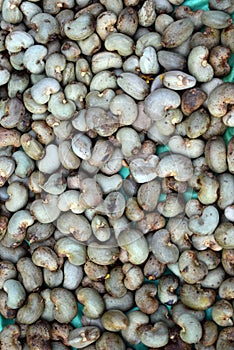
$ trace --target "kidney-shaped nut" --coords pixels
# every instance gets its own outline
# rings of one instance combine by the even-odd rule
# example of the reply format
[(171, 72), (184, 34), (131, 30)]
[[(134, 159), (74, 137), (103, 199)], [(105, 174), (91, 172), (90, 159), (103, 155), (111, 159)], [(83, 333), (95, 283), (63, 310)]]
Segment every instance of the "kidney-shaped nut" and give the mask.
[(222, 299), (231, 300), (233, 299), (234, 295), (233, 289), (234, 283), (234, 277), (230, 277), (226, 279), (225, 279), (220, 286), (218, 291), (219, 295)]
[(207, 104), (210, 113), (214, 116), (219, 118), (224, 116), (227, 112), (228, 105), (230, 105), (234, 104), (234, 85), (231, 83), (224, 83), (220, 85), (219, 85), (211, 91), (208, 97)]
[(180, 332), (180, 336), (182, 340), (189, 344), (191, 344), (198, 343), (202, 336), (202, 327), (199, 321), (193, 316), (189, 314), (184, 313), (178, 317), (177, 323), (182, 329)]
[(155, 297), (157, 293), (157, 289), (156, 285), (147, 283), (146, 283), (140, 287), (135, 293), (135, 301), (140, 310), (146, 314), (153, 314), (157, 310), (159, 305), (157, 300)]
[(221, 42), (223, 46), (230, 48), (232, 53), (234, 52), (234, 45), (233, 36), (234, 24), (232, 24), (226, 28), (222, 30), (221, 35)]
[(142, 325), (146, 325), (149, 323), (149, 319), (148, 315), (147, 315), (142, 312), (138, 310), (132, 310), (128, 313), (129, 323), (129, 324), (127, 328), (121, 331), (121, 334), (124, 339), (125, 340), (130, 344), (135, 345), (140, 343), (140, 339), (137, 334), (137, 328)]
[(172, 305), (174, 304), (178, 301), (178, 297), (176, 294), (176, 290), (179, 284), (179, 281), (177, 277), (169, 274), (168, 275), (162, 276), (159, 281), (158, 288), (158, 297), (162, 304)]
[(160, 69), (160, 68), (157, 57), (156, 51), (152, 46), (151, 48), (150, 46), (145, 48), (139, 62), (140, 71), (144, 74), (155, 74), (159, 73)]
[(14, 279), (16, 277), (17, 273), (16, 269), (13, 263), (7, 260), (1, 260), (0, 263), (0, 289), (2, 289), (4, 284), (6, 280), (10, 279)]
[(158, 321), (160, 322), (157, 322), (153, 325), (140, 325), (137, 329), (136, 331), (138, 336), (143, 344), (149, 347), (153, 347), (158, 346), (156, 347), (161, 347), (165, 346), (168, 342), (169, 338), (169, 334), (167, 325), (163, 322)]
[(103, 265), (109, 265), (113, 263), (118, 259), (119, 253), (119, 249), (117, 246), (113, 246), (106, 244), (99, 244), (95, 242), (88, 244), (87, 251), (87, 253), (90, 260), (98, 264)]
[(93, 73), (97, 73), (102, 71), (107, 70), (111, 68), (121, 68), (123, 63), (122, 64), (122, 59), (120, 55), (118, 53), (106, 51), (101, 51), (103, 52), (99, 52), (92, 56), (91, 66)]
[(65, 238), (61, 238), (56, 242), (55, 249), (59, 257), (67, 257), (71, 264), (73, 264), (77, 266), (83, 265), (85, 263), (86, 259), (86, 249), (85, 245), (78, 242), (75, 238), (69, 237), (63, 237)]
[(216, 240), (219, 245), (223, 248), (228, 249), (234, 249), (234, 242), (233, 244), (234, 236), (234, 225), (230, 222), (224, 222), (226, 223), (221, 223), (216, 229), (214, 233), (215, 240)]
[(139, 183), (147, 183), (157, 177), (157, 174), (156, 167), (159, 161), (159, 160), (158, 156), (154, 155), (150, 155), (147, 159), (137, 158), (133, 159), (130, 163), (129, 167), (131, 174), (136, 182)]
[(216, 297), (216, 293), (214, 289), (202, 288), (198, 285), (194, 285), (184, 284), (181, 288), (180, 292), (181, 302), (186, 306), (194, 310), (206, 310), (211, 306), (214, 304)]
[(59, 231), (66, 235), (70, 233), (72, 234), (74, 238), (81, 242), (86, 241), (90, 238), (92, 233), (90, 224), (86, 217), (82, 215), (73, 213), (71, 212), (68, 212), (61, 214), (57, 220), (57, 227)]
[(170, 233), (166, 229), (162, 229), (155, 232), (152, 237), (151, 245), (151, 249), (153, 253), (157, 260), (164, 264), (173, 263), (177, 262), (179, 255), (179, 251), (176, 245), (172, 244), (170, 240)]
[(152, 25), (154, 22), (156, 18), (155, 4), (154, 1), (150, 0), (146, 0), (141, 7), (138, 12), (139, 24), (144, 27), (148, 27)]
[(138, 100), (143, 100), (147, 95), (149, 90), (149, 86), (148, 85), (144, 80), (134, 73), (124, 72), (125, 73), (121, 73), (117, 79), (117, 83), (122, 90), (125, 92), (135, 99)]
[(35, 74), (39, 74), (43, 73), (45, 67), (45, 63), (44, 60), (47, 54), (47, 48), (43, 45), (33, 45), (26, 49), (23, 59), (23, 62), (26, 69), (31, 73)]
[(194, 30), (194, 26), (192, 22), (189, 18), (184, 18), (173, 22), (167, 26), (163, 33), (162, 38), (162, 44), (167, 48), (173, 48), (177, 47), (187, 40), (190, 36)]
[(232, 22), (230, 15), (222, 11), (216, 10), (211, 10), (209, 11), (203, 11), (202, 16), (202, 22), (203, 24), (212, 28), (218, 29), (222, 29), (228, 27)]
[(214, 70), (214, 75), (218, 77), (220, 76), (220, 77), (228, 75), (231, 69), (230, 64), (229, 66), (228, 60), (231, 54), (231, 50), (228, 48), (224, 46), (217, 46), (213, 48), (212, 48), (210, 52), (209, 61), (212, 66)]
[(94, 18), (92, 14), (88, 13), (83, 13), (77, 18), (66, 23), (65, 23), (64, 27), (64, 31), (66, 35), (69, 39), (76, 40), (83, 40), (89, 37), (94, 31)]
[(149, 253), (149, 249), (148, 244), (144, 236), (139, 230), (133, 229), (126, 229), (128, 230), (124, 230), (119, 234), (118, 239), (118, 243), (120, 247), (127, 251), (128, 258), (131, 263), (137, 265), (143, 263), (147, 258)]
[(187, 90), (182, 94), (181, 103), (181, 108), (183, 113), (187, 116), (202, 106), (203, 102), (205, 101), (207, 96), (206, 93), (199, 88), (195, 87), (195, 88)]
[(101, 319), (103, 327), (107, 330), (113, 332), (117, 332), (123, 329), (126, 329), (129, 323), (128, 318), (122, 311), (113, 309), (108, 311), (107, 311), (103, 314)]
[(52, 224), (42, 224), (38, 222), (35, 223), (27, 229), (26, 240), (31, 244), (35, 242), (41, 242), (47, 239), (52, 236), (55, 230), (55, 226), (51, 223)]
[(36, 140), (30, 133), (24, 133), (21, 137), (20, 139), (21, 145), (24, 151), (28, 156), (34, 160), (39, 160), (43, 158), (45, 153), (45, 151), (41, 143)]
[(51, 291), (50, 297), (55, 306), (54, 313), (54, 319), (61, 323), (70, 323), (75, 316), (76, 316), (78, 310), (77, 305), (76, 299), (72, 292), (64, 288), (56, 288)]
[(26, 49), (34, 44), (34, 42), (33, 38), (29, 33), (17, 30), (16, 30), (14, 31), (13, 31), (6, 36), (5, 43), (6, 49), (11, 53), (15, 53), (19, 52), (24, 49)]
[(198, 82), (205, 82), (209, 81), (213, 78), (214, 72), (213, 68), (212, 67), (207, 61), (209, 53), (209, 50), (204, 46), (197, 46), (190, 51), (188, 58), (188, 68), (190, 73), (196, 78)]
[(183, 137), (179, 135), (175, 135), (170, 138), (168, 145), (172, 153), (177, 153), (181, 154), (190, 158), (197, 158), (202, 155), (204, 151), (205, 145), (204, 141), (200, 139), (195, 139), (183, 138)]
[(32, 258), (33, 263), (37, 266), (43, 267), (51, 271), (55, 271), (58, 269), (59, 265), (59, 259), (55, 252), (49, 247), (43, 246), (41, 246), (37, 248), (33, 251)]
[(83, 326), (85, 327), (80, 327), (73, 330), (69, 333), (68, 342), (69, 346), (76, 347), (74, 348), (80, 349), (85, 348), (89, 348), (89, 345), (93, 343), (100, 337), (101, 333), (99, 328), (95, 326)]
[(113, 32), (116, 32), (116, 29), (114, 27), (117, 21), (117, 17), (115, 13), (111, 11), (104, 11), (97, 17), (96, 24), (96, 31), (102, 40), (105, 40), (108, 35)]
[(219, 196), (217, 204), (218, 204), (219, 208), (220, 208), (223, 210), (227, 207), (232, 205), (233, 201), (234, 193), (234, 176), (231, 174), (227, 173), (223, 173), (218, 176), (219, 186)]
[(232, 317), (233, 319), (233, 309), (232, 304), (228, 301), (224, 299), (222, 300), (218, 300), (212, 307), (212, 318), (216, 323), (219, 326), (225, 327), (230, 326), (234, 325), (233, 324)]
[(21, 143), (20, 137), (20, 133), (17, 130), (13, 129), (9, 129), (1, 127), (0, 128), (0, 147), (5, 147), (9, 146), (20, 147)]
[(32, 98), (36, 101), (35, 102), (42, 105), (48, 102), (50, 98), (50, 95), (58, 92), (60, 88), (59, 82), (55, 79), (50, 77), (48, 77), (41, 79), (41, 80), (32, 86), (31, 91)]
[(117, 51), (120, 56), (128, 56), (132, 54), (133, 53), (134, 43), (133, 39), (126, 35), (122, 33), (117, 33), (113, 32), (108, 35), (105, 40), (104, 45), (107, 51)]
[(7, 306), (10, 308), (15, 309), (19, 309), (23, 304), (26, 298), (26, 292), (22, 284), (18, 281), (14, 279), (9, 279), (4, 282), (3, 287), (4, 290), (7, 294)]
[(220, 136), (214, 136), (209, 139), (206, 144), (205, 149), (205, 158), (208, 165), (211, 170), (217, 173), (222, 173), (226, 171), (227, 170), (226, 151), (226, 146), (224, 141), (222, 137)]
[(40, 347), (46, 350), (50, 350), (50, 327), (48, 323), (46, 321), (42, 320), (38, 320), (36, 323), (28, 326), (26, 332), (26, 338), (28, 346), (32, 347), (33, 349), (36, 345), (39, 349)]
[(30, 210), (34, 217), (41, 223), (51, 223), (59, 217), (60, 211), (57, 206), (58, 200), (58, 196), (50, 194), (48, 194), (43, 201), (43, 199), (36, 199), (31, 205)]
[(42, 297), (37, 293), (30, 293), (28, 297), (25, 305), (23, 306), (18, 310), (16, 320), (20, 323), (29, 325), (35, 323), (40, 317), (44, 309), (44, 302)]
[(168, 109), (173, 109), (177, 108), (180, 104), (181, 100), (179, 94), (176, 92), (166, 88), (159, 88), (149, 94), (146, 98), (144, 102), (144, 110), (147, 115), (153, 120), (160, 120), (164, 118)]
[(26, 229), (34, 223), (34, 219), (28, 210), (19, 210), (12, 215), (9, 221), (7, 231), (2, 241), (1, 242), (4, 246), (9, 247), (14, 247), (14, 248), (20, 245), (24, 239), (26, 235)]
[(20, 182), (14, 181), (8, 186), (7, 191), (7, 192), (9, 196), (8, 200), (5, 203), (6, 208), (11, 212), (15, 212), (23, 208), (27, 204), (28, 198), (28, 191), (25, 185)]
[(188, 225), (190, 230), (195, 233), (201, 235), (211, 235), (215, 230), (218, 225), (219, 221), (219, 213), (215, 206), (209, 206), (205, 207), (203, 211), (201, 216), (196, 215), (189, 218), (189, 222)]
[(165, 87), (174, 90), (182, 90), (192, 88), (196, 83), (196, 78), (190, 75), (178, 70), (171, 70), (173, 71), (169, 71), (163, 74), (162, 82)]
[(180, 256), (178, 262), (179, 269), (182, 276), (186, 283), (192, 284), (197, 283), (204, 279), (208, 272), (208, 268), (207, 268), (206, 264), (198, 259), (195, 252), (191, 250), (185, 250)]
[(200, 342), (205, 346), (209, 346), (213, 345), (216, 341), (218, 337), (219, 332), (218, 331), (218, 327), (215, 322), (214, 322), (211, 320), (206, 320), (203, 324), (203, 333), (202, 338)]
[(76, 293), (78, 301), (84, 305), (84, 314), (88, 317), (97, 319), (101, 316), (104, 310), (104, 303), (102, 298), (97, 291), (93, 288), (86, 288), (88, 287), (84, 288), (78, 289), (77, 293)]
[(159, 162), (156, 168), (156, 169), (158, 176), (163, 178), (165, 177), (169, 177), (174, 176), (175, 180), (182, 181), (186, 181), (190, 180), (193, 174), (193, 166), (191, 161), (189, 158), (182, 155), (176, 154), (170, 154), (172, 155), (167, 155), (162, 158)]
[(211, 173), (202, 173), (198, 178), (198, 180), (200, 188), (198, 194), (198, 198), (202, 204), (207, 205), (215, 203), (218, 197), (219, 183), (216, 177)]
[(40, 268), (34, 264), (33, 264), (32, 260), (28, 257), (21, 257), (17, 263), (17, 270), (19, 271), (23, 281), (23, 284), (25, 288), (28, 292), (31, 292), (37, 290), (42, 285), (43, 281), (42, 273)]

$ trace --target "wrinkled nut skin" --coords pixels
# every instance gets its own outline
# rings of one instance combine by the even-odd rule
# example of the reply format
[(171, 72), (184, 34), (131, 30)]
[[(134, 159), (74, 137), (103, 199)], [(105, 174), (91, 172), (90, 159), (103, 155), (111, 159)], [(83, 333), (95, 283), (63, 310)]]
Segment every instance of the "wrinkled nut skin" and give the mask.
[(219, 350), (220, 350), (223, 348), (228, 349), (226, 350), (231, 350), (233, 346), (234, 340), (234, 327), (226, 327), (226, 328), (221, 330), (218, 337), (216, 345), (216, 349)]
[(20, 133), (16, 130), (7, 129), (2, 127), (0, 127), (0, 147), (4, 147), (9, 146), (19, 147), (21, 146)]
[(201, 107), (207, 96), (205, 92), (198, 88), (192, 88), (194, 89), (186, 90), (183, 94), (181, 100), (181, 108), (183, 113), (187, 116), (188, 116), (193, 112)]
[(46, 321), (40, 320), (38, 320), (35, 324), (31, 325), (27, 328), (26, 335), (27, 343), (32, 349), (41, 348), (42, 348), (46, 350), (50, 350), (51, 349), (50, 342), (50, 329), (49, 325)]
[[(186, 18), (190, 18), (193, 23), (194, 23), (195, 27), (196, 28), (200, 28), (202, 25), (201, 17), (203, 12), (203, 10), (201, 10), (193, 11), (189, 6), (185, 6), (181, 5), (182, 6), (178, 6), (175, 11), (175, 18), (178, 19)], [(171, 3), (175, 5), (179, 5), (184, 2), (182, 1), (174, 1), (172, 0)]]
[(124, 341), (122, 340), (121, 336), (116, 333), (114, 333), (106, 331), (107, 332), (103, 332), (99, 339), (97, 340), (95, 344), (96, 350), (107, 350), (110, 348), (116, 349), (117, 350), (124, 349), (125, 347)]
[(213, 48), (212, 48), (210, 52), (209, 61), (212, 66), (214, 70), (214, 75), (217, 77), (221, 76), (228, 75), (231, 69), (231, 68), (227, 61), (229, 58), (231, 54), (231, 50), (229, 48), (221, 46), (217, 46)]
[(73, 329), (74, 328), (70, 325), (66, 324), (60, 324), (59, 322), (55, 321), (54, 320), (50, 326), (52, 327), (50, 329), (51, 339), (55, 341), (61, 340), (63, 344), (67, 345), (68, 347), (68, 338), (70, 333)]
[(141, 311), (147, 314), (152, 314), (157, 311), (159, 304), (155, 297), (157, 293), (157, 288), (154, 284), (146, 284), (136, 291), (135, 296), (136, 305), (138, 306)]
[(171, 328), (169, 328), (169, 341), (167, 345), (165, 346), (165, 350), (177, 350), (179, 349), (184, 350), (190, 350), (192, 349), (192, 345), (184, 342), (181, 338), (179, 332), (180, 334), (180, 327), (175, 326)]
[(22, 349), (22, 348), (19, 342), (19, 338), (21, 333), (20, 331), (20, 327), (18, 325), (14, 325), (10, 324), (12, 325), (6, 325), (3, 329), (0, 334), (0, 342), (1, 348), (2, 350), (6, 350), (10, 348), (13, 350), (18, 350)]
[(221, 35), (221, 41), (222, 45), (226, 46), (230, 48), (233, 54), (234, 47), (233, 42), (233, 36), (234, 24), (232, 24), (226, 28), (222, 30)]
[(183, 278), (186, 282), (190, 284), (194, 284), (204, 279), (205, 276), (207, 275), (208, 271), (206, 264), (202, 262), (200, 262), (196, 255), (196, 253), (191, 250), (185, 250), (180, 256), (178, 262), (178, 266), (181, 274)]

